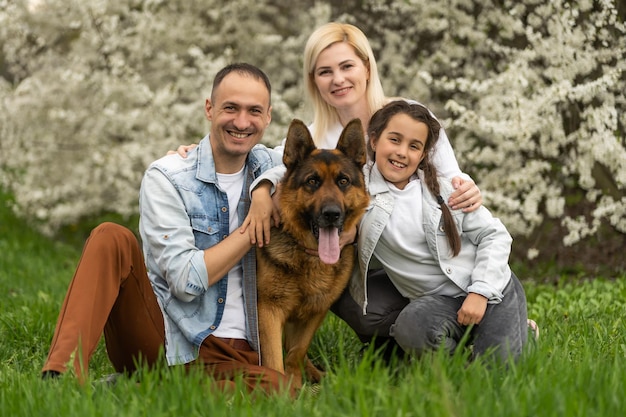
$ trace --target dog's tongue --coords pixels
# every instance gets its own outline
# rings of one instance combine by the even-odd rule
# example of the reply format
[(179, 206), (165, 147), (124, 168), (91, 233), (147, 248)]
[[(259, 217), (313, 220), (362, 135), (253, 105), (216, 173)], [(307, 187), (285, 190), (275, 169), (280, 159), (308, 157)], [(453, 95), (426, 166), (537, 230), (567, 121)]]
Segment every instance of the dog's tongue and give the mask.
[(339, 259), (340, 254), (339, 241), (339, 229), (332, 227), (328, 228), (319, 228), (319, 240), (318, 253), (321, 261), (326, 264), (335, 264)]

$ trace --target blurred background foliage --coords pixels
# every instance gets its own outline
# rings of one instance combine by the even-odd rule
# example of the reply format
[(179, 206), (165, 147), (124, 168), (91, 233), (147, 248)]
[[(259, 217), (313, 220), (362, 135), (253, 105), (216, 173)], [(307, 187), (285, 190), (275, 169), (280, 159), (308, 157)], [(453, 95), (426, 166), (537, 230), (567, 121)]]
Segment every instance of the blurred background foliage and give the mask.
[(490, 209), (503, 220), (515, 238), (513, 260), (531, 266), (540, 263), (580, 271), (625, 271), (624, 249), (626, 242), (626, 148), (624, 136), (626, 100), (626, 2), (606, 0), (447, 0), (443, 1), (409, 0), (284, 1), (259, 0), (0, 0), (0, 186), (13, 197), (7, 200), (17, 214), (45, 234), (61, 238), (74, 234), (81, 237), (95, 222), (109, 218), (136, 228), (138, 187), (146, 165), (179, 145), (199, 141), (209, 129), (202, 110), (215, 72), (229, 62), (246, 61), (265, 69), (272, 82), (273, 120), (264, 140), (271, 147), (283, 138), (288, 124), (294, 116), (309, 122), (312, 114), (303, 101), (302, 52), (307, 36), (319, 25), (334, 20), (355, 24), (366, 33), (375, 52), (386, 94), (417, 99), (430, 107), (444, 123), (462, 169), (476, 180)]

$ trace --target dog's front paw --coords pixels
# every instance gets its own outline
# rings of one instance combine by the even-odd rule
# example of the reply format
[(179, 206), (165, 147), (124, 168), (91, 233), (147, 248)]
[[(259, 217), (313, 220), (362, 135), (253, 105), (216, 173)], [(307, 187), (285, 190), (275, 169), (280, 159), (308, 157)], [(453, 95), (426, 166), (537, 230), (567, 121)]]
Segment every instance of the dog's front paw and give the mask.
[(314, 365), (312, 361), (307, 357), (306, 362), (304, 368), (304, 372), (306, 380), (313, 383), (320, 383), (325, 373)]

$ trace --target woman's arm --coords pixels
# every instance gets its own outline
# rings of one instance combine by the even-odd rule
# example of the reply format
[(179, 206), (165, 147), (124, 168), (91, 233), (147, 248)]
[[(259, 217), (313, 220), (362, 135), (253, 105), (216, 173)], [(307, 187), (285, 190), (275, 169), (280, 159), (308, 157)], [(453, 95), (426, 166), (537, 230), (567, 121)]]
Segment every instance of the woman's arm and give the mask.
[(170, 150), (167, 151), (166, 155), (168, 155), (179, 154), (181, 157), (186, 158), (189, 152), (193, 149), (199, 145), (195, 144), (191, 144), (189, 145), (180, 145), (177, 149), (176, 151)]
[(452, 184), (455, 190), (450, 196), (448, 202), (448, 206), (455, 210), (460, 209), (464, 212), (468, 213), (477, 210), (482, 204), (482, 196), (480, 191), (476, 184), (470, 179), (466, 179), (460, 176), (452, 178)]
[(433, 153), (433, 163), (437, 170), (439, 176), (441, 176), (452, 179), (452, 183), (455, 190), (450, 196), (447, 204), (453, 209), (461, 209), (465, 212), (470, 212), (474, 211), (480, 207), (482, 203), (482, 196), (480, 190), (472, 179), (461, 171), (448, 137), (444, 129), (442, 128)]

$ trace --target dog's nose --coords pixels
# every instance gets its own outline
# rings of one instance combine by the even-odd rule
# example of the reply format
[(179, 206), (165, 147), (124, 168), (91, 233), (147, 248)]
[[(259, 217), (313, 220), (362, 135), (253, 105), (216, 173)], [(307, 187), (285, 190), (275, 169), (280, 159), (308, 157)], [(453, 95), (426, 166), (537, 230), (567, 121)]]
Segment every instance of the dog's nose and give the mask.
[(341, 208), (337, 205), (329, 205), (322, 208), (322, 217), (324, 222), (328, 225), (333, 224), (339, 220), (341, 216)]

